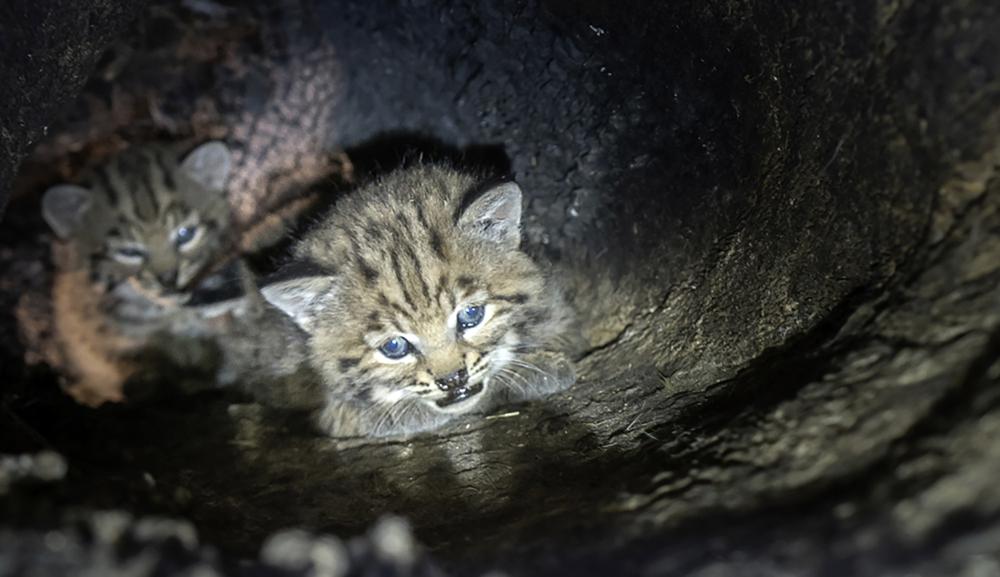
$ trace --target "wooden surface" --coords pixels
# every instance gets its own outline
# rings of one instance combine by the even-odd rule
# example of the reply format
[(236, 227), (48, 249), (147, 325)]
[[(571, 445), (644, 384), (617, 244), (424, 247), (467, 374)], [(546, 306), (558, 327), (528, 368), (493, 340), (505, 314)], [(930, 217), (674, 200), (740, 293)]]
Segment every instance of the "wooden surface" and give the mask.
[[(1000, 197), (996, 175), (1000, 151), (998, 10), (976, 2), (896, 3), (875, 9), (863, 3), (698, 2), (605, 10), (596, 3), (526, 3), (517, 12), (442, 0), (385, 7), (333, 2), (304, 12), (332, 51), (341, 88), (323, 136), (343, 145), (360, 172), (386, 167), (404, 147), (496, 165), (498, 148), (530, 197), (526, 233), (537, 250), (564, 262), (586, 253), (574, 284), (591, 284), (596, 270), (621, 280), (605, 341), (580, 362), (581, 383), (554, 398), (463, 421), (438, 435), (378, 443), (336, 442), (313, 435), (298, 414), (275, 415), (235, 397), (212, 393), (139, 407), (87, 411), (58, 396), (44, 370), (19, 368), (5, 384), (3, 430), (14, 432), (11, 451), (51, 446), (67, 456), (69, 480), (34, 500), (172, 514), (192, 520), (204, 540), (232, 555), (254, 555), (266, 535), (289, 525), (344, 535), (360, 531), (387, 510), (406, 516), (438, 562), (459, 575), (500, 568), (527, 575), (959, 574), (997, 565), (1000, 455)], [(4, 231), (3, 302), (32, 282), (15, 280), (38, 253), (36, 241)]]

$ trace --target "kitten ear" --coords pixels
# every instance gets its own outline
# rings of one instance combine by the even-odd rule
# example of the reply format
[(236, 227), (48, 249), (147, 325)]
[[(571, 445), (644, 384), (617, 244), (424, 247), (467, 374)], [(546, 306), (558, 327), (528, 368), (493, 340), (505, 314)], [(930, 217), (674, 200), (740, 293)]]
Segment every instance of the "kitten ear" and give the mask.
[(520, 187), (514, 182), (505, 182), (485, 191), (464, 210), (458, 220), (458, 227), (486, 240), (514, 249), (519, 246), (521, 238), (520, 226), (521, 222), (522, 194)]
[(91, 191), (77, 185), (61, 184), (48, 189), (44, 194), (42, 200), (42, 214), (44, 219), (60, 239), (67, 239), (79, 230), (85, 215), (92, 205), (93, 199)]
[(334, 292), (335, 278), (328, 276), (312, 276), (279, 281), (261, 287), (260, 292), (267, 301), (287, 315), (301, 328), (307, 333), (311, 334), (319, 313)]
[(212, 191), (223, 191), (227, 179), (230, 173), (232, 164), (231, 153), (222, 141), (210, 141), (200, 145), (189, 153), (182, 161), (180, 169), (196, 182)]

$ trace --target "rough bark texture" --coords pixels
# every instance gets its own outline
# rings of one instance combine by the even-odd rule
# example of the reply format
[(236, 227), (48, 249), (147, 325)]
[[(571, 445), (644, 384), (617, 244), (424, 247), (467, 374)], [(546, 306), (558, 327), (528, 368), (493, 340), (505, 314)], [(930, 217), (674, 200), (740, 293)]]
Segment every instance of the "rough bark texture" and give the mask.
[(21, 162), (32, 146), (49, 133), (49, 127), (62, 107), (66, 106), (77, 96), (101, 53), (121, 31), (142, 5), (139, 1), (118, 2), (100, 0), (86, 3), (52, 2), (9, 2), (0, 7), (0, 24), (4, 33), (0, 36), (0, 56), (4, 65), (0, 68), (0, 145), (0, 211), (5, 207), (10, 186)]
[[(499, 568), (518, 574), (816, 575), (1000, 574), (1000, 210), (1000, 7), (970, 0), (790, 3), (764, 0), (660, 3), (520, 2), (500, 8), (489, 2), (431, 0), (391, 3), (333, 2), (303, 5), (342, 84), (318, 142), (343, 144), (361, 172), (388, 168), (408, 149), (509, 168), (529, 194), (527, 233), (532, 244), (560, 259), (585, 253), (590, 265), (619, 277), (619, 331), (579, 363), (583, 381), (561, 396), (460, 423), (438, 435), (396, 442), (336, 442), (312, 435), (299, 415), (276, 415), (222, 394), (180, 399), (151, 406), (86, 411), (60, 398), (45, 370), (16, 367), (4, 383), (1, 448), (14, 451), (54, 448), (67, 457), (70, 475), (54, 488), (16, 488), (4, 506), (23, 522), (49, 506), (115, 507), (187, 517), (228, 555), (252, 554), (268, 534), (287, 525), (351, 535), (388, 510), (406, 516), (442, 565), (459, 575)], [(3, 233), (5, 305), (27, 284), (12, 280), (39, 255), (34, 218), (25, 218)], [(6, 367), (20, 361), (18, 344), (4, 341)], [(33, 214), (28, 199), (7, 214)]]

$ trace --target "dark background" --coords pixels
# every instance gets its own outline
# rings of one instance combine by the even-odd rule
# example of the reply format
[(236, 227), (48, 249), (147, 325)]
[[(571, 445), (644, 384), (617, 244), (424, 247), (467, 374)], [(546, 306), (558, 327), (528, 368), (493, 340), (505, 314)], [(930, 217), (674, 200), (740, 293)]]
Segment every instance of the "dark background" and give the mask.
[[(996, 174), (1000, 159), (1000, 7), (973, 1), (832, 2), (718, 1), (678, 2), (281, 1), (273, 4), (12, 2), (0, 7), (0, 190), (13, 195), (0, 232), (0, 317), (4, 324), (0, 450), (56, 449), (71, 465), (66, 481), (2, 497), (12, 526), (43, 525), (66, 506), (109, 507), (188, 518), (228, 556), (253, 555), (266, 535), (286, 525), (353, 535), (387, 510), (404, 514), (437, 560), (459, 575), (499, 567), (521, 574), (957, 574), (998, 569), (1000, 321), (1000, 218)], [(118, 135), (224, 136), (242, 151), (232, 198), (251, 213), (269, 194), (254, 186), (254, 169), (298, 161), (318, 149), (346, 148), (361, 179), (423, 154), (513, 174), (527, 192), (526, 234), (532, 247), (578, 271), (570, 280), (583, 289), (602, 278), (617, 279), (608, 339), (579, 364), (583, 380), (569, 392), (506, 417), (464, 423), (433, 438), (355, 446), (314, 438), (295, 415), (273, 415), (222, 394), (138, 407), (77, 408), (59, 395), (51, 369), (26, 362), (12, 314), (25, 293), (45, 292), (49, 265), (36, 200), (60, 158)], [(141, 104), (112, 113), (125, 94)], [(16, 169), (39, 142), (16, 180)]]

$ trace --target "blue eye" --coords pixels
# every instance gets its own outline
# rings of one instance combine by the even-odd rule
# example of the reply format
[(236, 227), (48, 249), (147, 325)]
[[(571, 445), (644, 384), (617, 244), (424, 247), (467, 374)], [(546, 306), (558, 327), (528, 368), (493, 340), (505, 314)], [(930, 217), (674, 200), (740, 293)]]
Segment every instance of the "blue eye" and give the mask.
[(192, 241), (196, 235), (197, 231), (197, 226), (181, 226), (175, 232), (175, 236), (174, 241), (176, 246), (180, 247)]
[(460, 310), (457, 315), (457, 321), (459, 329), (463, 330), (474, 327), (482, 322), (484, 315), (484, 307), (479, 305), (470, 305), (472, 306), (467, 306)]
[(411, 345), (404, 337), (392, 337), (384, 342), (378, 349), (385, 357), (392, 359), (397, 359), (402, 358), (409, 354)]

